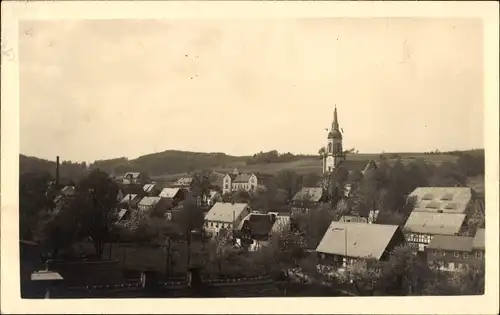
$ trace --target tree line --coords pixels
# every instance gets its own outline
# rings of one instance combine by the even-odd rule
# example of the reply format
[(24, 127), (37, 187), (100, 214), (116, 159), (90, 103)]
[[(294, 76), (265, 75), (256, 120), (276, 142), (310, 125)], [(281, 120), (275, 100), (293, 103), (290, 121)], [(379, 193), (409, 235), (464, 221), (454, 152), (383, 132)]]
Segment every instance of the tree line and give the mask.
[(268, 164), (271, 163), (282, 163), (294, 161), (302, 159), (306, 157), (312, 157), (308, 155), (295, 155), (289, 152), (285, 153), (280, 153), (276, 150), (272, 150), (267, 152), (261, 152), (257, 153), (250, 157), (246, 159), (246, 165)]

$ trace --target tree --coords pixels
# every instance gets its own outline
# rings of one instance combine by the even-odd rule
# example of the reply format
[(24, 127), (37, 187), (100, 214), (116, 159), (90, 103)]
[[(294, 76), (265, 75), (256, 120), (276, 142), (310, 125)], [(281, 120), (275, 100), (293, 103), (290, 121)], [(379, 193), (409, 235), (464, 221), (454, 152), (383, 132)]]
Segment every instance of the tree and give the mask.
[(324, 146), (323, 146), (318, 150), (318, 154), (320, 158), (323, 158), (326, 153), (326, 150)]
[(388, 261), (382, 264), (382, 271), (377, 288), (380, 293), (386, 295), (394, 295), (398, 296), (417, 295), (422, 294), (426, 285), (433, 275), (426, 262), (423, 261), (413, 253), (412, 249), (404, 245), (395, 248)]
[(314, 173), (310, 172), (312, 173), (309, 173), (305, 176), (303, 177), (302, 186), (305, 187), (316, 187), (320, 181), (321, 179), (321, 178), (318, 174)]
[(52, 191), (48, 192), (48, 185), (53, 179), (51, 175), (47, 172), (43, 172), (39, 173), (25, 173), (20, 175), (19, 186), (19, 217), (20, 239), (31, 239), (38, 228), (38, 221), (43, 211), (52, 208), (53, 195)]
[(193, 195), (200, 198), (202, 207), (204, 205), (205, 205), (206, 200), (210, 197), (210, 192), (213, 188), (210, 180), (210, 176), (209, 172), (205, 171), (202, 172), (194, 175), (191, 184), (191, 191)]
[(457, 165), (448, 161), (444, 161), (440, 166), (436, 167), (433, 174), (429, 180), (429, 185), (437, 187), (445, 187), (464, 186), (466, 181), (466, 176), (458, 170)]
[(68, 208), (65, 212), (69, 211), (71, 213), (64, 216), (66, 217), (71, 216), (78, 222), (75, 228), (78, 232), (80, 238), (86, 238), (94, 245), (96, 256), (102, 257), (105, 242), (110, 238), (111, 227), (115, 220), (115, 210), (117, 203), (116, 196), (119, 188), (107, 174), (98, 170), (93, 171), (77, 185), (75, 195)]
[(486, 227), (485, 226), (485, 216), (484, 201), (480, 200), (475, 200), (473, 204), (472, 210), (470, 214), (467, 219), (467, 231), (469, 235), (475, 235), (477, 230), (477, 229)]
[(380, 209), (382, 205), (382, 202), (379, 190), (377, 188), (377, 182), (373, 178), (369, 177), (365, 177), (359, 184), (356, 190), (352, 194), (349, 200), (350, 208), (356, 213), (361, 216), (368, 217), (369, 211), (374, 210)]
[(359, 294), (363, 296), (370, 296), (374, 295), (382, 273), (382, 263), (379, 262), (373, 259), (368, 258), (366, 259), (361, 259), (357, 260), (352, 264), (347, 267), (347, 276), (343, 280), (353, 284)]
[(191, 261), (191, 245), (193, 234), (201, 233), (203, 228), (204, 220), (204, 214), (202, 209), (198, 207), (194, 198), (190, 198), (185, 201), (181, 210), (177, 212), (174, 218), (178, 228), (179, 234), (183, 236), (186, 241), (187, 245), (187, 251), (188, 257), (187, 262), (189, 268)]
[(306, 239), (298, 232), (294, 232), (289, 228), (285, 228), (278, 232), (272, 233), (270, 244), (271, 246), (265, 249), (268, 253), (268, 257), (272, 259), (271, 265), (278, 270), (287, 270), (291, 268), (297, 268), (299, 265), (299, 261), (307, 256)]
[(299, 177), (295, 172), (288, 170), (282, 170), (277, 174), (276, 179), (277, 188), (283, 189), (284, 190), (288, 192), (288, 200), (292, 200), (292, 199), (295, 194), (300, 188), (300, 182), (301, 182)]
[(37, 235), (38, 239), (41, 241), (42, 247), (48, 249), (48, 254), (50, 258), (54, 259), (58, 257), (61, 252), (71, 247), (76, 242), (81, 239), (80, 234), (81, 226), (81, 222), (79, 221), (77, 216), (73, 215), (72, 210), (67, 204), (60, 211), (50, 217), (40, 225)]
[(305, 243), (308, 248), (316, 248), (319, 243), (323, 237), (328, 228), (330, 224), (335, 218), (334, 211), (330, 210), (330, 207), (326, 206), (318, 206), (313, 211), (309, 211), (306, 213), (298, 213), (293, 216), (294, 223), (298, 229), (302, 236)]

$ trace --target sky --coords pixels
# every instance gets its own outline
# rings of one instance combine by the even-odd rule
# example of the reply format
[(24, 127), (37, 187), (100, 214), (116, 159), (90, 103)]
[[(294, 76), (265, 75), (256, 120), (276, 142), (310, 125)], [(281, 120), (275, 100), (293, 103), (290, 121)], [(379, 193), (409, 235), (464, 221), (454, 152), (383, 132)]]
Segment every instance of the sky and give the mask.
[(20, 83), (20, 145), (22, 154), (53, 160), (57, 154), (62, 160), (89, 161), (119, 157), (135, 158), (141, 155), (168, 150), (180, 150), (247, 155), (262, 151), (274, 150), (315, 155), (326, 142), (325, 128), (331, 127), (334, 106), (337, 106), (340, 126), (344, 133), (344, 149), (355, 148), (361, 153), (396, 152), (420, 152), (438, 149), (442, 151), (460, 149), (483, 148), (483, 50), (481, 21), (473, 19), (418, 19), (318, 18), (314, 19), (220, 20), (111, 20), (23, 21), (20, 25), (19, 51)]

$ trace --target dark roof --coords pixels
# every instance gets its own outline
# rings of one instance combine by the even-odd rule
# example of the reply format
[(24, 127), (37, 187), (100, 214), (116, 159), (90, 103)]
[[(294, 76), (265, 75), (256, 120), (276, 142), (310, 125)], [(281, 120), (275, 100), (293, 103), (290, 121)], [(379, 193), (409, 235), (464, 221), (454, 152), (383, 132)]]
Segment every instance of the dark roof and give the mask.
[(267, 214), (256, 214), (254, 213), (247, 216), (247, 226), (249, 229), (252, 236), (260, 236), (269, 235), (273, 226), (274, 222), (272, 216)]
[(333, 139), (331, 138), (338, 139), (342, 139), (342, 135), (340, 131), (333, 129), (335, 130), (331, 130), (328, 135), (328, 139)]
[(473, 242), (473, 248), (476, 249), (480, 249), (484, 250), (485, 248), (485, 229), (478, 229), (476, 232)]
[(117, 261), (91, 261), (69, 262), (53, 261), (48, 263), (48, 269), (51, 271), (56, 271), (63, 277), (65, 284), (69, 286), (90, 285), (104, 285), (121, 284), (126, 282)]
[(234, 182), (237, 183), (247, 183), (252, 175), (253, 174), (246, 173), (242, 173), (240, 174), (234, 178)]
[(454, 251), (465, 251), (467, 252), (472, 251), (473, 238), (471, 237), (456, 236), (446, 235), (435, 235), (428, 246), (429, 249), (434, 249)]

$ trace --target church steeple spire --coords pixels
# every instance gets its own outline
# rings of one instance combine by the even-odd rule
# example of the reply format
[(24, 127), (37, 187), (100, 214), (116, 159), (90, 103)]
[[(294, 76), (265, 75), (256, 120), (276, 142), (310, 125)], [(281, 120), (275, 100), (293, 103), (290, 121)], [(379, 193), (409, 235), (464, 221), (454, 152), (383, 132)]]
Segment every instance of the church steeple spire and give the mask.
[(339, 126), (337, 114), (337, 109), (336, 105), (335, 105), (333, 117), (332, 127), (332, 131), (335, 130), (339, 130)]
[(340, 139), (342, 138), (342, 134), (341, 134), (339, 125), (338, 120), (336, 104), (335, 106), (333, 116), (333, 120), (331, 129), (328, 136), (329, 139), (334, 138)]

